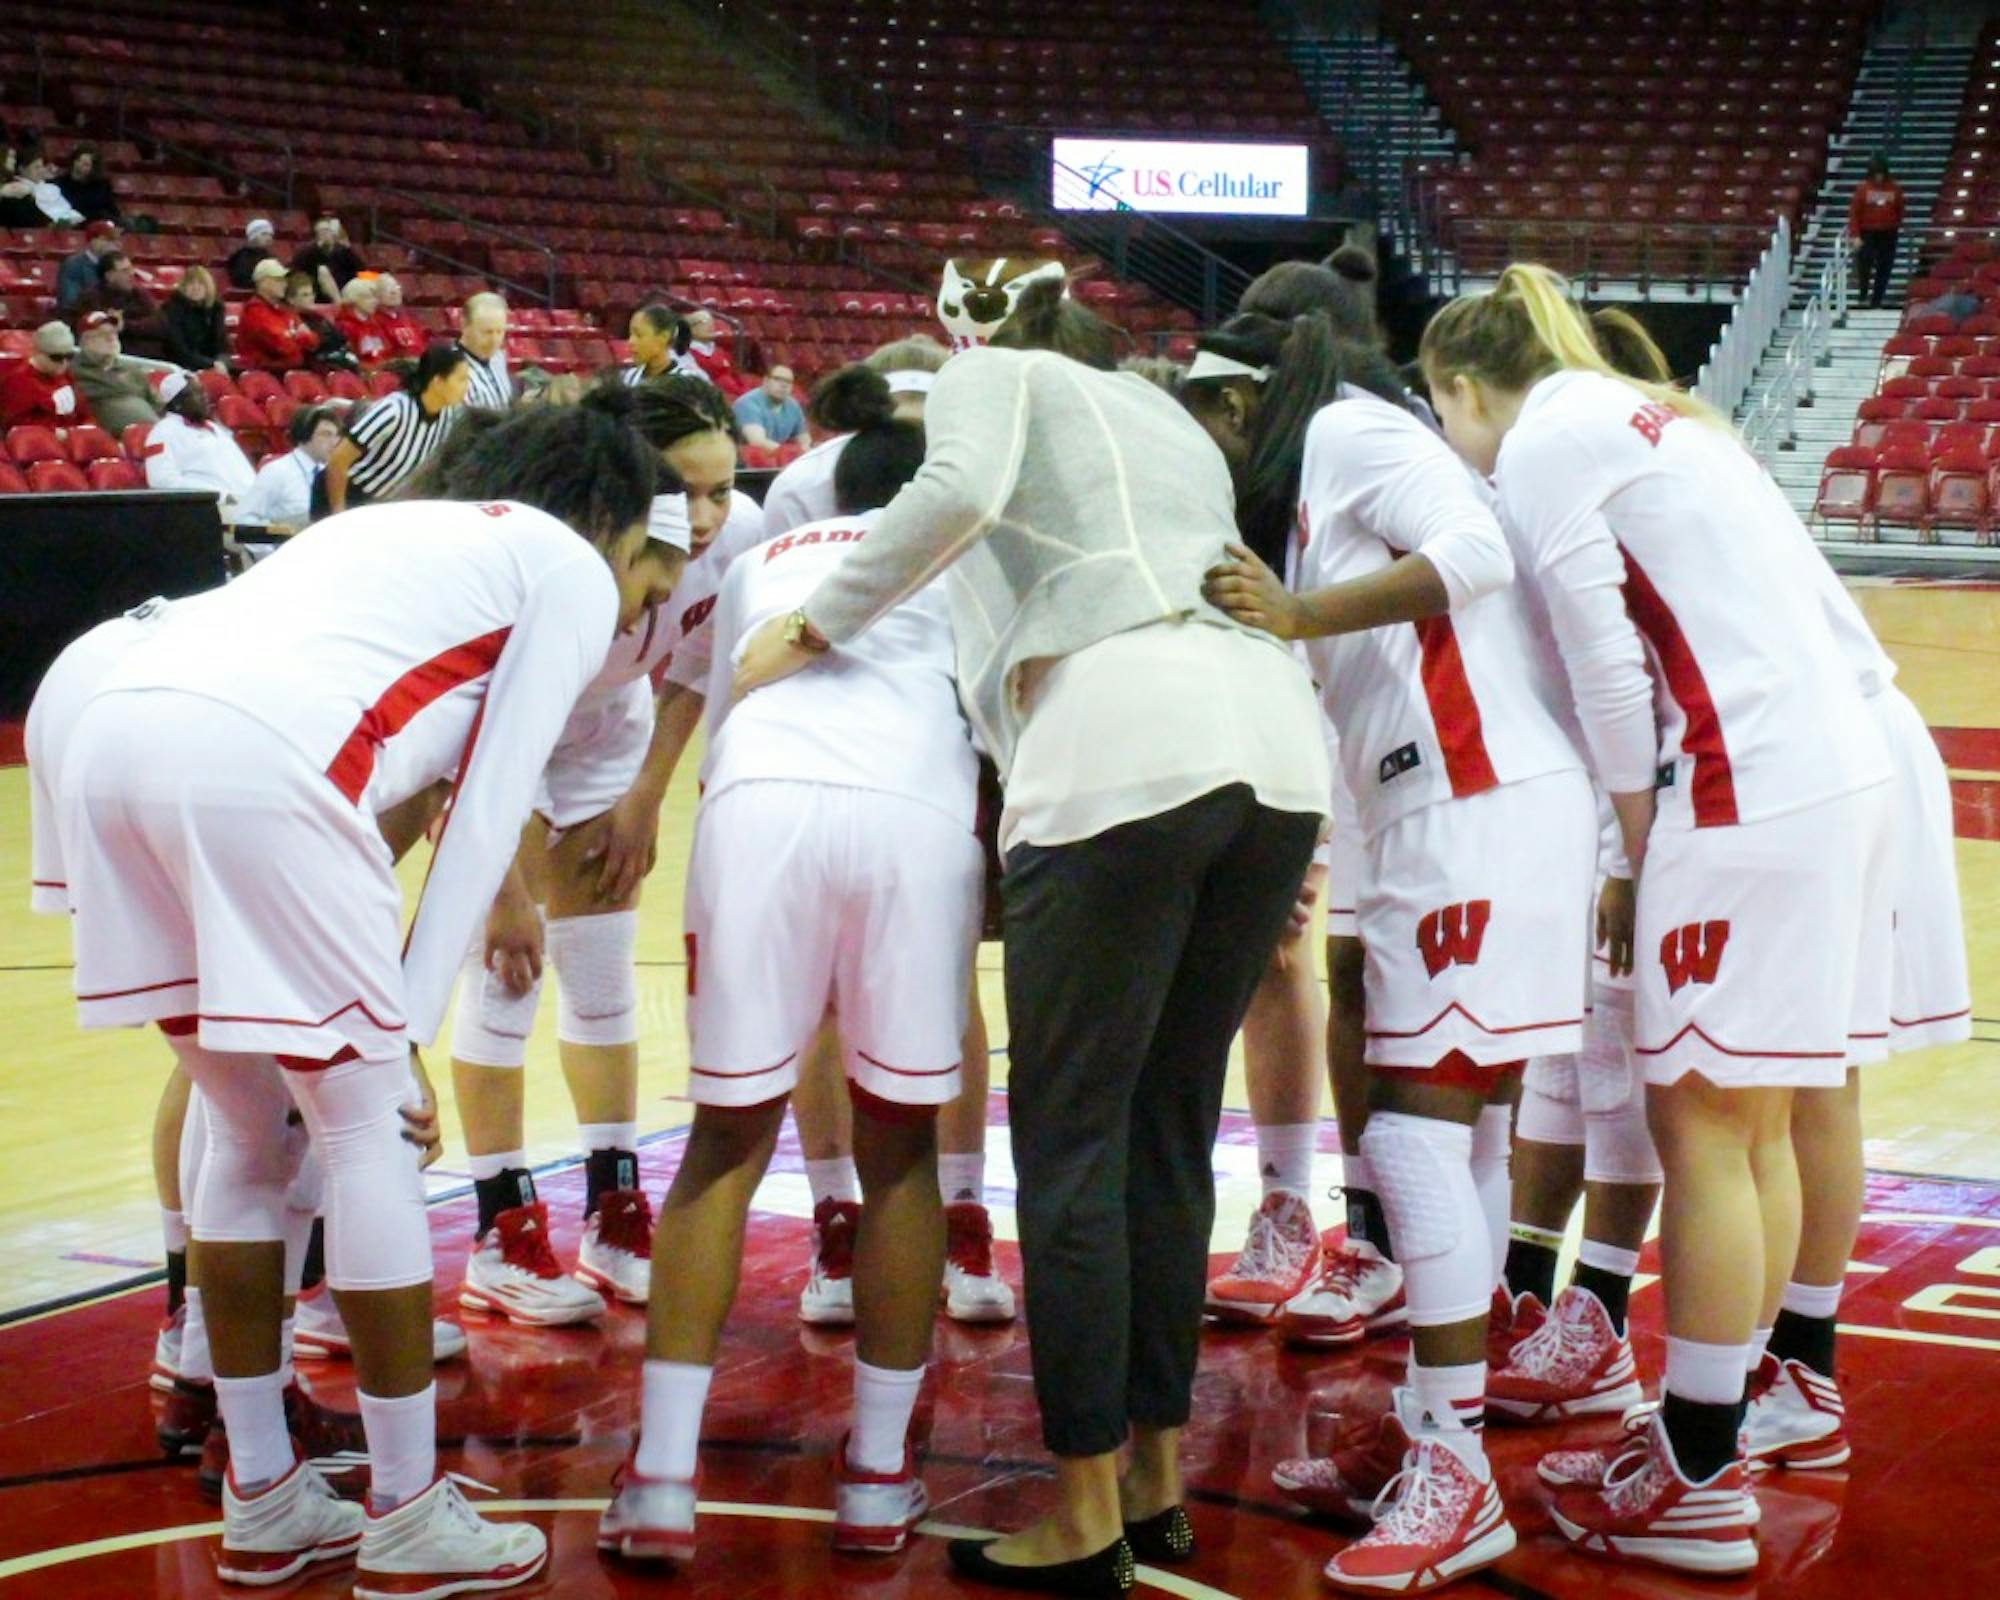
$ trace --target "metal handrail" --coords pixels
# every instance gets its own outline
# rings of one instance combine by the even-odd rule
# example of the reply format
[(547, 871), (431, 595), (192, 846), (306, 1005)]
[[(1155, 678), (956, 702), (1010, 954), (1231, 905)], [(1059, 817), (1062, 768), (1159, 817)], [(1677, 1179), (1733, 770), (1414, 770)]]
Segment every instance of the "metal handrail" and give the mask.
[(243, 184), (281, 194), (285, 210), (293, 209), (296, 191), (296, 158), (292, 144), (263, 130), (216, 114), (211, 105), (146, 86), (122, 89), (116, 101), (114, 123), (116, 138), (127, 139), (132, 122), (128, 114), (135, 101), (148, 107), (158, 105), (184, 110), (197, 120), (229, 130), (231, 136), (275, 148), (284, 157), (284, 182), (281, 186), (228, 164), (202, 150), (175, 143), (146, 126), (145, 138), (164, 149)]
[(1791, 302), (1792, 237), (1789, 219), (1782, 218), (1752, 271), (1728, 323), (1723, 327), (1697, 377), (1695, 392), (1725, 414), (1732, 414), (1748, 391), (1757, 369)]
[[(1681, 283), (1706, 290), (1706, 300), (1732, 297), (1734, 292), (1721, 269), (1727, 247), (1769, 240), (1769, 230), (1763, 226), (1620, 221), (1594, 218), (1506, 218), (1470, 216), (1453, 218), (1443, 240), (1444, 293), (1459, 294), (1468, 282), (1490, 281), (1492, 274), (1468, 271), (1464, 265), (1464, 237), (1474, 228), (1499, 232), (1509, 237), (1509, 260), (1547, 259), (1553, 242), (1561, 257), (1547, 262), (1588, 287), (1607, 281), (1636, 283), (1645, 299), (1657, 285)], [(1606, 271), (1603, 245), (1627, 253), (1636, 245), (1640, 253), (1635, 273)]]
[[(561, 260), (556, 250), (544, 240), (481, 219), (431, 199), (402, 190), (371, 186), (369, 190), (368, 237), (395, 243), (442, 262), (455, 269), (475, 273), (539, 299), (552, 308), (557, 303)], [(545, 284), (540, 288), (506, 277), (490, 267), (460, 260), (441, 250), (393, 231), (381, 223), (385, 201), (398, 210), (417, 207), (431, 216), (463, 225), (495, 240), (541, 253), (545, 266)]]

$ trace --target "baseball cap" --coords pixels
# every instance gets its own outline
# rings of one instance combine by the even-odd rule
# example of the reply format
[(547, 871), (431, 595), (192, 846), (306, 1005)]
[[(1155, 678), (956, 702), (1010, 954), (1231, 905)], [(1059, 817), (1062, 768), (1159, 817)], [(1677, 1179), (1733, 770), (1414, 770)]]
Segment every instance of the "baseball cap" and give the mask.
[(84, 230), (84, 236), (87, 241), (103, 238), (115, 238), (119, 236), (120, 230), (117, 224), (109, 220), (100, 219), (89, 223)]
[(167, 373), (160, 381), (157, 392), (162, 405), (169, 405), (183, 393), (191, 381), (188, 374), (183, 370), (176, 369)]
[(101, 326), (117, 327), (121, 325), (120, 316), (114, 312), (103, 310), (88, 312), (79, 322), (79, 331), (90, 331)]
[(268, 219), (256, 218), (248, 222), (245, 229), (246, 240), (254, 240), (259, 233), (269, 236), (274, 233), (273, 225)]
[(76, 354), (77, 346), (74, 334), (68, 325), (60, 321), (51, 321), (39, 326), (34, 335), (34, 348), (38, 353), (48, 356), (67, 356)]
[(258, 262), (253, 270), (253, 281), (260, 281), (269, 278), (285, 279), (289, 274), (289, 270), (284, 263), (274, 258), (267, 258)]

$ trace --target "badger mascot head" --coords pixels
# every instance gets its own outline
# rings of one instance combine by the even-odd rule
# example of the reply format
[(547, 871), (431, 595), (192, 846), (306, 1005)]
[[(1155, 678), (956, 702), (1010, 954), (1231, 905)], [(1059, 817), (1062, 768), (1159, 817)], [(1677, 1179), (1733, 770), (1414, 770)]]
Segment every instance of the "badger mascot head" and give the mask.
[(967, 262), (962, 269), (955, 259), (945, 262), (937, 302), (937, 313), (955, 351), (983, 345), (1010, 314), (1028, 285), (1049, 279), (1061, 280), (1066, 273), (1060, 261), (1000, 258)]

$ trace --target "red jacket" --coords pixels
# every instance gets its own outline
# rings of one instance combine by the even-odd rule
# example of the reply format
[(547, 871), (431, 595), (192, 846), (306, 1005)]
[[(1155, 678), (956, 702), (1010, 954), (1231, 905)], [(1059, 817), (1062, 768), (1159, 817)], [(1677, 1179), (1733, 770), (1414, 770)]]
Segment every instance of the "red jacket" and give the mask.
[(1901, 187), (1892, 180), (1864, 180), (1855, 191), (1850, 205), (1849, 232), (1854, 235), (1895, 230), (1901, 226), (1904, 213), (1904, 196)]
[(708, 352), (692, 347), (689, 354), (711, 381), (732, 401), (756, 385), (757, 380), (738, 371), (728, 350), (719, 339)]
[(397, 352), (391, 342), (390, 333), (380, 312), (364, 318), (345, 308), (333, 320), (358, 361), (366, 368), (373, 368)]
[(0, 367), (0, 428), (26, 424), (67, 429), (94, 421), (88, 402), (75, 387), (68, 372), (46, 376), (24, 358)]
[(288, 305), (273, 306), (258, 296), (243, 305), (237, 331), (237, 357), (242, 366), (280, 372), (302, 368), (319, 343), (317, 337)]
[(400, 310), (379, 310), (375, 319), (382, 327), (390, 343), (389, 356), (419, 358), (432, 340), (431, 336), (408, 313)]

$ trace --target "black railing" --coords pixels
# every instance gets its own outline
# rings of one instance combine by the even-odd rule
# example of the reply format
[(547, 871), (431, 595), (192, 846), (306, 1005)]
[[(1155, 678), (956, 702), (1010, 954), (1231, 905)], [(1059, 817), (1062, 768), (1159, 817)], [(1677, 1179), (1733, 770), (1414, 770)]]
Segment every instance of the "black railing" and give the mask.
[[(162, 150), (240, 184), (279, 196), (286, 210), (294, 207), (297, 190), (297, 162), (292, 144), (264, 130), (215, 114), (212, 102), (198, 102), (150, 87), (123, 90), (115, 101), (114, 136), (123, 141), (137, 134)], [(186, 119), (226, 130), (231, 140), (259, 145), (276, 152), (282, 159), (282, 182), (228, 163), (204, 148), (179, 142), (142, 119), (160, 108), (186, 113)]]
[[(427, 197), (405, 191), (368, 187), (368, 237), (400, 245), (454, 270), (484, 276), (502, 288), (510, 289), (554, 307), (557, 301), (561, 272), (559, 254), (547, 241), (486, 221)], [(384, 219), (385, 211), (405, 226), (412, 209), (436, 220), (451, 222), (505, 248), (517, 248), (541, 254), (544, 264), (544, 281), (539, 287), (502, 274), (492, 267), (453, 256), (447, 251), (401, 231)]]

